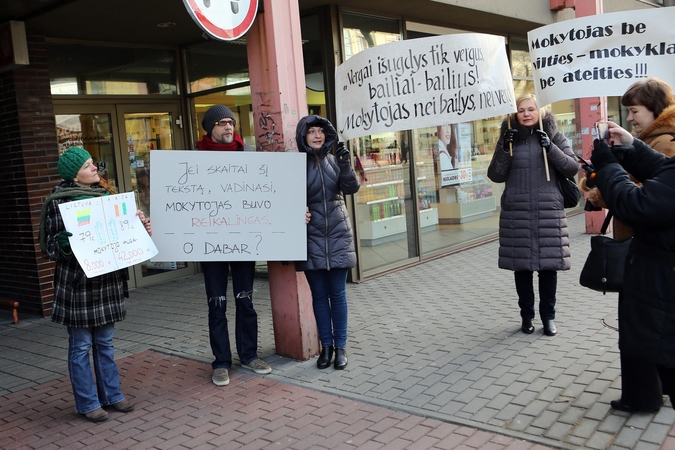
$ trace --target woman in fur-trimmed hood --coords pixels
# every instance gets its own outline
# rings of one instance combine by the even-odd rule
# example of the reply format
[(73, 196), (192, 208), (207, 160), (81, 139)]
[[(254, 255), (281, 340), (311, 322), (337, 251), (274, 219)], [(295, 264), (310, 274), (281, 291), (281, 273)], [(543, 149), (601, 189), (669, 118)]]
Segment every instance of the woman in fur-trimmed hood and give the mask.
[[(655, 77), (651, 77), (637, 82), (630, 86), (620, 101), (628, 110), (627, 122), (631, 123), (633, 133), (637, 139), (641, 140), (655, 150), (669, 157), (675, 156), (675, 97), (671, 88), (668, 84)], [(598, 189), (594, 187), (590, 188), (586, 186), (586, 178), (582, 178), (579, 184), (582, 189), (587, 192), (589, 201), (596, 207), (606, 208), (605, 203)], [(613, 220), (613, 239), (624, 240), (632, 237), (632, 231), (625, 225), (617, 220)]]
[[(499, 255), (498, 264), (500, 268), (514, 271), (514, 275), (522, 322), (521, 330), (528, 335), (534, 331), (532, 321), (535, 316), (534, 301), (533, 272), (537, 270), (539, 278), (539, 314), (543, 323), (545, 335), (553, 336), (557, 332), (554, 323), (558, 270), (569, 270), (571, 266), (568, 229), (562, 194), (557, 183), (557, 176), (573, 177), (578, 171), (578, 164), (566, 138), (558, 129), (553, 114), (538, 108), (534, 95), (529, 94), (517, 99), (517, 112), (502, 122), (501, 134), (488, 169), (488, 176), (493, 182), (506, 184), (500, 201), (501, 209), (499, 224)], [(551, 179), (546, 180), (544, 150)], [(543, 114), (543, 132), (539, 127), (539, 114)]]

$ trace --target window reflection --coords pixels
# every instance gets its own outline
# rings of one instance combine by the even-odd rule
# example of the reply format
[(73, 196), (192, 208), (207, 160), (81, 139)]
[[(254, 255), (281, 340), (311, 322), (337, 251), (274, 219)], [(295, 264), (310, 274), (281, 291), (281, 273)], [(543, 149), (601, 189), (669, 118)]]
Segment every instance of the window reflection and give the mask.
[(170, 50), (98, 46), (81, 44), (66, 44), (48, 43), (47, 50), (52, 95), (122, 95), (177, 94), (174, 52)]

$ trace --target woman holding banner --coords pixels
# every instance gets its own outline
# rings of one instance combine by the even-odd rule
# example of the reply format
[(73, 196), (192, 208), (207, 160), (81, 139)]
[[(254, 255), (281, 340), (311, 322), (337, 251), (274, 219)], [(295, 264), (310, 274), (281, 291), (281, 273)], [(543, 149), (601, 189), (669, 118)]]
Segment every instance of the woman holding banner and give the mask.
[[(88, 278), (71, 250), (70, 241), (71, 233), (66, 231), (58, 205), (66, 202), (115, 194), (114, 190), (98, 175), (97, 168), (88, 152), (83, 148), (71, 147), (62, 154), (57, 165), (59, 173), (64, 181), (53, 189), (43, 205), (40, 218), (40, 244), (43, 254), (56, 262), (52, 321), (67, 326), (69, 336), (68, 359), (68, 368), (75, 401), (76, 411), (92, 422), (100, 422), (108, 419), (108, 414), (102, 407), (109, 406), (120, 412), (133, 411), (134, 405), (124, 397), (120, 389), (120, 376), (114, 357), (113, 338), (115, 322), (123, 320), (126, 316), (125, 299), (128, 295), (127, 282), (128, 274), (126, 269)], [(150, 224), (140, 211), (136, 211), (148, 232), (152, 234)], [(93, 351), (95, 382), (90, 362), (90, 351)]]
[(323, 117), (311, 115), (301, 119), (297, 125), (296, 136), (299, 151), (307, 154), (307, 261), (296, 262), (296, 269), (304, 271), (312, 294), (313, 308), (322, 349), (316, 365), (320, 369), (328, 368), (335, 352), (334, 369), (343, 370), (348, 364), (346, 348), (348, 325), (348, 311), (346, 293), (346, 282), (349, 269), (356, 266), (355, 242), (343, 195), (357, 193), (360, 187), (359, 180), (350, 164), (349, 151), (340, 142), (334, 155), (329, 152), (337, 140), (337, 132), (331, 123)]
[[(632, 84), (622, 97), (621, 102), (628, 110), (627, 120), (632, 126), (634, 136), (658, 152), (670, 157), (675, 156), (675, 96), (670, 85), (655, 77), (651, 77)], [(662, 388), (656, 365), (639, 354), (628, 355), (623, 351), (623, 347), (630, 344), (632, 337), (626, 330), (630, 328), (628, 321), (633, 320), (626, 311), (624, 294), (619, 293), (619, 345), (620, 349), (622, 394), (620, 399), (611, 401), (612, 408), (622, 411), (631, 412), (639, 411), (652, 412), (659, 410), (663, 403)], [(621, 221), (615, 218), (613, 222), (613, 238), (619, 240), (625, 240), (633, 236), (633, 231)], [(606, 208), (605, 202), (597, 187), (589, 189), (589, 199), (594, 206)], [(584, 181), (580, 185), (585, 186)]]
[(538, 108), (534, 94), (528, 94), (517, 99), (517, 112), (504, 119), (501, 128), (502, 136), (498, 142), (488, 169), (488, 176), (493, 182), (506, 184), (501, 200), (501, 210), (499, 224), (499, 240), (500, 244), (498, 264), (500, 268), (514, 271), (515, 284), (522, 321), (521, 328), (523, 333), (530, 334), (534, 332), (533, 320), (535, 316), (534, 301), (533, 272), (537, 270), (539, 281), (539, 312), (546, 336), (554, 336), (557, 332), (554, 322), (558, 270), (570, 270), (571, 264), (567, 219), (563, 204), (563, 198), (556, 181), (558, 176), (574, 176), (578, 171), (578, 163), (563, 133), (559, 131), (553, 113)]

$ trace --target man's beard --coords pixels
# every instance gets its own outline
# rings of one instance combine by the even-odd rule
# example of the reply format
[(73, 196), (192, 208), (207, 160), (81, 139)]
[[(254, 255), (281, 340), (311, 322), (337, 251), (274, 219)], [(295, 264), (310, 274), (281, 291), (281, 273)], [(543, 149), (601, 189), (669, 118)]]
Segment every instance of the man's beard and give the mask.
[(234, 134), (226, 135), (224, 133), (216, 137), (215, 138), (214, 140), (219, 143), (222, 144), (229, 144), (233, 142), (234, 140)]

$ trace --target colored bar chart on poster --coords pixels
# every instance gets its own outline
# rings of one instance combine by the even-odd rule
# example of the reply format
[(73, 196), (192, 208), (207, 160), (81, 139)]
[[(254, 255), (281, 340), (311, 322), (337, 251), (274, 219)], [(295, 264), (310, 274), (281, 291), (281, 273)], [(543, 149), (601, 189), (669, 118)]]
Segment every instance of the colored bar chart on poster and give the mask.
[(60, 211), (67, 231), (74, 235), (69, 238), (73, 252), (88, 278), (97, 276), (143, 262), (154, 256), (159, 252), (136, 213), (136, 204), (133, 192), (108, 196), (75, 201), (59, 204)]

